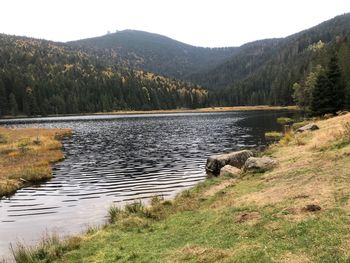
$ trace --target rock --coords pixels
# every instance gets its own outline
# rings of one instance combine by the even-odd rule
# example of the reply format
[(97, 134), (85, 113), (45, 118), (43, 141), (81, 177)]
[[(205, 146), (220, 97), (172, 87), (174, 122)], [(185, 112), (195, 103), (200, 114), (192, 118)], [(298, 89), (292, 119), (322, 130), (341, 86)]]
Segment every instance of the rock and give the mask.
[(264, 156), (260, 158), (256, 157), (252, 157), (248, 158), (244, 165), (243, 169), (244, 171), (263, 172), (270, 170), (276, 165), (276, 161), (270, 157)]
[(337, 114), (338, 115), (340, 116), (345, 115), (349, 113), (348, 111), (338, 111)]
[(316, 124), (312, 123), (310, 124), (308, 124), (298, 129), (297, 128), (297, 132), (301, 132), (308, 131), (318, 130), (319, 128)]
[(334, 114), (330, 113), (326, 113), (325, 115), (324, 113), (324, 118), (328, 119), (334, 117)]
[(244, 151), (239, 151), (226, 154), (211, 156), (207, 159), (206, 167), (206, 171), (211, 173), (215, 175), (219, 175), (220, 171), (220, 169), (226, 165), (230, 165), (239, 168), (241, 168), (245, 163), (248, 158), (253, 156), (253, 152), (248, 150), (242, 150)]
[(236, 177), (241, 173), (241, 169), (238, 168), (230, 165), (226, 165), (220, 169), (220, 176), (225, 176)]

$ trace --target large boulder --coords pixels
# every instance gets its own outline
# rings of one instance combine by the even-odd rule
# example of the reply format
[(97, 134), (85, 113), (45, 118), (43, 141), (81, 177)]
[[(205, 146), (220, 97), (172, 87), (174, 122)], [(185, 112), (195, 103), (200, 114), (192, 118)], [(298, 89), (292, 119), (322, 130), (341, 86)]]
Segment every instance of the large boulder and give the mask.
[(301, 132), (308, 131), (318, 130), (319, 128), (316, 124), (312, 123), (311, 123), (309, 124), (308, 124), (298, 129), (297, 128), (297, 132)]
[(230, 165), (226, 165), (220, 169), (220, 176), (221, 176), (238, 177), (241, 173), (241, 169), (238, 168)]
[(276, 161), (270, 157), (264, 156), (260, 158), (256, 157), (252, 157), (248, 158), (243, 167), (244, 172), (245, 171), (260, 172), (264, 172), (270, 170), (276, 165)]
[(206, 171), (211, 173), (215, 175), (219, 175), (220, 171), (220, 169), (226, 165), (230, 165), (239, 168), (241, 168), (245, 163), (248, 158), (253, 156), (253, 152), (248, 150), (243, 150), (241, 151), (233, 152), (226, 154), (211, 156), (207, 159), (206, 167)]

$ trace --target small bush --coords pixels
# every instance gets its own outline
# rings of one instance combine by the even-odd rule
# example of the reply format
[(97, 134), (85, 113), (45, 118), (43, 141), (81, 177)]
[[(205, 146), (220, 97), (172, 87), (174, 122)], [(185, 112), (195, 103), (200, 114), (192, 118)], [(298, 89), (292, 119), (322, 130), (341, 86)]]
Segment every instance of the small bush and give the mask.
[(36, 145), (40, 145), (41, 143), (41, 139), (38, 137), (37, 137), (33, 140), (33, 144)]
[(283, 137), (280, 141), (280, 144), (283, 145), (287, 145), (293, 140), (294, 136), (295, 135), (291, 132), (286, 132)]
[(51, 234), (53, 235), (46, 234), (37, 246), (30, 247), (22, 243), (18, 242), (15, 247), (11, 245), (11, 250), (14, 258), (16, 262), (22, 263), (47, 262), (52, 262), (62, 257), (64, 253), (79, 248), (83, 238), (77, 236), (68, 238), (62, 241), (57, 234)]
[(91, 235), (95, 233), (100, 230), (100, 227), (91, 225), (88, 225), (85, 231), (85, 232), (87, 235)]
[(136, 202), (126, 205), (124, 209), (126, 213), (131, 214), (143, 214), (143, 213), (145, 209), (145, 208), (142, 202), (140, 201)]
[(293, 119), (286, 117), (281, 117), (277, 118), (277, 123), (282, 124), (280, 125), (285, 125), (293, 123), (294, 121)]
[(192, 197), (192, 195), (191, 191), (187, 189), (188, 190), (184, 190), (181, 194), (181, 197), (186, 198)]
[(151, 206), (154, 206), (160, 204), (164, 199), (164, 197), (160, 196), (154, 196), (152, 197), (150, 202)]
[(8, 142), (8, 140), (7, 136), (3, 135), (5, 134), (0, 134), (0, 144), (4, 144)]
[(282, 133), (274, 131), (270, 131), (272, 132), (266, 132), (265, 134), (265, 138), (269, 140), (274, 140), (276, 141), (281, 139), (283, 135)]
[(20, 153), (25, 154), (27, 151), (28, 153), (29, 147), (29, 140), (27, 139), (23, 139), (25, 140), (21, 140), (18, 144), (17, 146), (20, 152)]
[(113, 224), (114, 223), (116, 222), (119, 215), (120, 215), (121, 211), (117, 206), (113, 205), (109, 208), (108, 213), (108, 219), (109, 223)]

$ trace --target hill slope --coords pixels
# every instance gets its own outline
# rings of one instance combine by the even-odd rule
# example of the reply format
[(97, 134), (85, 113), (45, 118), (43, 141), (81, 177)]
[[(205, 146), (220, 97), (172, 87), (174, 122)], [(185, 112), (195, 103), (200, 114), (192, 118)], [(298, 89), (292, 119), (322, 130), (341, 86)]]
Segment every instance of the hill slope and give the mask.
[[(104, 60), (133, 68), (147, 70), (199, 84), (211, 91), (210, 104), (217, 106), (248, 105), (261, 104), (284, 105), (293, 104), (292, 93), (292, 87), (295, 82), (303, 80), (310, 71), (318, 64), (325, 66), (332, 50), (348, 49), (348, 36), (350, 36), (350, 14), (346, 14), (334, 18), (319, 25), (285, 38), (260, 40), (237, 47), (228, 48), (210, 49), (191, 46), (160, 35), (131, 30), (127, 30), (99, 37), (71, 42), (68, 44), (98, 53)], [(339, 55), (345, 75), (350, 75), (348, 64), (342, 57), (347, 51)], [(323, 49), (315, 49), (319, 41), (325, 44)]]
[(309, 29), (282, 39), (263, 40), (247, 44), (240, 47), (230, 60), (210, 70), (202, 72), (192, 75), (190, 80), (216, 91), (220, 90), (212, 103), (222, 105), (261, 104), (292, 104), (292, 89), (293, 83), (302, 80), (318, 63), (324, 67), (327, 63), (330, 55), (334, 50), (338, 54), (339, 62), (345, 76), (350, 76), (350, 52), (349, 41), (350, 33), (350, 14), (345, 14), (334, 18)]
[(185, 82), (167, 78), (162, 76), (137, 70), (133, 70), (110, 64), (94, 53), (89, 53), (69, 45), (47, 41), (0, 34), (0, 115), (15, 115), (20, 112), (29, 115), (38, 115), (95, 112), (125, 109), (137, 109), (141, 110), (154, 109), (172, 109), (182, 107), (192, 108), (206, 106), (207, 100), (207, 92), (199, 87)]
[(131, 30), (125, 30), (103, 36), (70, 42), (67, 44), (83, 48), (96, 49), (102, 50), (109, 55), (109, 59), (113, 60), (119, 64), (126, 65), (130, 67), (158, 73), (164, 75), (182, 79), (186, 79), (189, 75), (209, 68), (217, 65), (229, 58), (236, 52), (236, 48), (211, 48), (195, 47), (172, 39), (161, 35), (141, 31)]

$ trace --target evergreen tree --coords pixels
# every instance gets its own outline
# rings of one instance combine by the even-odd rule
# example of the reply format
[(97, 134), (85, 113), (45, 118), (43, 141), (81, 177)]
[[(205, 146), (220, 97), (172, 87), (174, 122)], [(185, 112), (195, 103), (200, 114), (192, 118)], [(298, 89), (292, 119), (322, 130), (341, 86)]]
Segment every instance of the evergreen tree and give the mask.
[(331, 99), (330, 110), (331, 113), (335, 113), (340, 110), (344, 109), (345, 103), (345, 86), (342, 80), (342, 76), (341, 71), (339, 67), (337, 58), (335, 54), (333, 54), (330, 59), (329, 65), (328, 66), (327, 75), (329, 86)]
[(6, 92), (4, 85), (1, 79), (0, 80), (0, 116), (5, 115), (7, 112), (8, 106)]
[(12, 93), (10, 93), (9, 98), (9, 104), (10, 112), (12, 116), (16, 116), (18, 113), (18, 106), (15, 95)]
[(345, 105), (345, 85), (343, 84), (341, 72), (339, 67), (337, 61), (335, 54), (333, 54), (330, 59), (326, 73), (327, 74), (320, 74), (317, 79), (314, 90), (312, 95), (311, 108), (312, 113), (319, 116), (328, 113), (335, 113), (340, 110), (344, 109)]
[(331, 102), (330, 101), (331, 96), (329, 96), (329, 90), (328, 88), (329, 86), (327, 78), (325, 74), (320, 74), (317, 79), (314, 89), (312, 93), (311, 107), (311, 111), (313, 115), (318, 116), (322, 115), (326, 113), (329, 113), (328, 108)]

